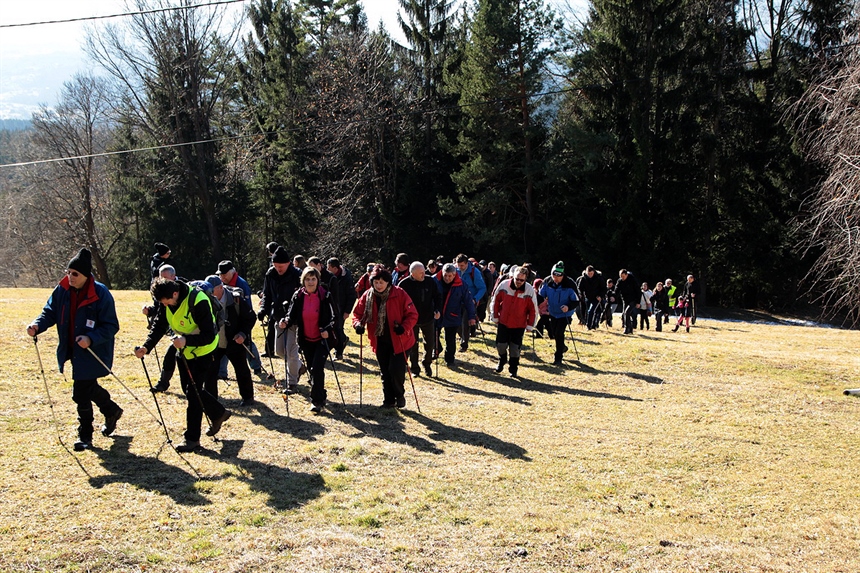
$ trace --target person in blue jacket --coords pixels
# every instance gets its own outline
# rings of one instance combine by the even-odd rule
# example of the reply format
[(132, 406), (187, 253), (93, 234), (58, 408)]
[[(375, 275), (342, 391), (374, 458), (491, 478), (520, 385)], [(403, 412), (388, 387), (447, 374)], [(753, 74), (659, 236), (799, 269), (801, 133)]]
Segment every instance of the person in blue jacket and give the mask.
[(446, 343), (445, 352), (445, 363), (450, 367), (454, 365), (457, 332), (465, 326), (467, 332), (470, 325), (476, 324), (476, 308), (471, 293), (458, 274), (455, 264), (447, 263), (442, 269), (442, 279), (441, 283), (442, 295), (442, 309), (440, 318), (437, 325), (437, 333), (444, 331)]
[(556, 346), (554, 361), (554, 365), (561, 365), (564, 352), (568, 349), (564, 342), (567, 327), (577, 307), (578, 298), (576, 294), (576, 285), (573, 279), (565, 274), (564, 261), (558, 261), (554, 267), (550, 276), (545, 278), (541, 287), (539, 294), (547, 300), (547, 306), (550, 318), (548, 327), (548, 331), (555, 340)]
[(108, 391), (100, 386), (97, 379), (110, 373), (87, 349), (91, 349), (108, 368), (112, 367), (115, 335), (120, 330), (114, 300), (106, 286), (96, 281), (92, 274), (92, 262), (90, 250), (83, 248), (69, 262), (65, 276), (55, 288), (38, 318), (27, 327), (27, 334), (32, 337), (56, 325), (58, 337), (57, 356), (59, 370), (63, 373), (65, 363), (71, 360), (72, 368), (73, 388), (72, 399), (77, 405), (79, 423), (78, 439), (74, 444), (75, 451), (83, 451), (92, 447), (94, 413), (92, 403), (96, 404), (106, 420), (100, 431), (105, 436), (112, 434), (123, 411), (112, 399)]
[[(473, 264), (466, 255), (461, 253), (454, 259), (458, 269), (458, 274), (461, 281), (465, 284), (471, 295), (473, 306), (477, 309), (479, 303), (486, 293), (487, 288), (483, 278), (482, 271)], [(461, 327), (461, 338), (460, 351), (465, 352), (468, 348), (468, 342), (470, 335), (474, 336), (474, 332), (477, 321), (470, 322), (469, 324), (464, 315)]]

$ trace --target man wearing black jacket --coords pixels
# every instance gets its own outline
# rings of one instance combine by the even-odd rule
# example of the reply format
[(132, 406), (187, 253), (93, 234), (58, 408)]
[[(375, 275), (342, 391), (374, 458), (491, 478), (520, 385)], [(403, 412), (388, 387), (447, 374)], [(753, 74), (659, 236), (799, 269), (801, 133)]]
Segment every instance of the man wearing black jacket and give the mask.
[(254, 404), (254, 390), (250, 371), (247, 360), (248, 351), (244, 345), (256, 322), (256, 317), (250, 304), (245, 298), (242, 289), (238, 288), (225, 287), (218, 275), (210, 275), (205, 279), (212, 287), (212, 294), (221, 304), (224, 321), (219, 336), (219, 343), (215, 353), (215, 361), (219, 364), (225, 355), (233, 366), (241, 399), (240, 406), (248, 406)]
[(336, 359), (342, 359), (347, 340), (344, 330), (344, 324), (351, 314), (357, 298), (351, 273), (347, 267), (341, 264), (337, 258), (333, 257), (326, 260), (327, 269), (333, 278), (331, 283), (337, 285), (332, 294), (332, 299), (335, 304), (335, 317), (334, 330), (336, 339)]
[(418, 321), (414, 328), (415, 343), (409, 352), (412, 373), (416, 376), (420, 374), (418, 335), (420, 330), (424, 339), (425, 356), (422, 362), (425, 374), (429, 377), (433, 375), (431, 367), (433, 359), (436, 336), (435, 329), (435, 321), (441, 316), (442, 299), (441, 288), (435, 277), (427, 277), (424, 266), (420, 261), (415, 261), (409, 266), (410, 275), (400, 282), (399, 286), (409, 295), (418, 313)]
[(624, 327), (624, 334), (632, 334), (636, 324), (636, 317), (638, 313), (641, 292), (640, 287), (634, 275), (625, 269), (619, 270), (619, 280), (616, 285), (616, 293), (621, 299), (622, 309), (622, 323)]
[(593, 266), (589, 265), (583, 272), (580, 284), (580, 289), (586, 304), (587, 311), (586, 318), (586, 323), (588, 330), (596, 329), (599, 325), (600, 319), (601, 318), (598, 309), (601, 303), (605, 289), (605, 285), (601, 271), (596, 270)]
[[(280, 320), (286, 316), (287, 307), (295, 291), (300, 288), (300, 272), (291, 265), (292, 259), (283, 247), (279, 245), (274, 254), (272, 260), (272, 266), (265, 275), (263, 290), (258, 318), (261, 322), (268, 317), (268, 328), (266, 344), (266, 352), (270, 355), (285, 356), (287, 361), (287, 382), (288, 389), (295, 389), (298, 384), (299, 372), (301, 365), (295, 327), (290, 327), (283, 333), (277, 324)], [(286, 340), (275, 340), (281, 336)]]

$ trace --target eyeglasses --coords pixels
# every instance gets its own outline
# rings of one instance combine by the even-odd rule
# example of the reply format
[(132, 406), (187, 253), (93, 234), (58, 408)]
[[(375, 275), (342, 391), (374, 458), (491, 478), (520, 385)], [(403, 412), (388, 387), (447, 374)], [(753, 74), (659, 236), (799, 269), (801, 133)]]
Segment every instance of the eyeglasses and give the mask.
[(525, 279), (520, 278), (516, 278), (514, 279), (516, 283), (520, 283), (525, 282)]
[(553, 271), (552, 276), (558, 277), (562, 277), (564, 273), (554, 272)]
[(67, 270), (66, 273), (68, 275), (75, 278), (76, 278), (82, 275), (78, 272), (73, 270)]

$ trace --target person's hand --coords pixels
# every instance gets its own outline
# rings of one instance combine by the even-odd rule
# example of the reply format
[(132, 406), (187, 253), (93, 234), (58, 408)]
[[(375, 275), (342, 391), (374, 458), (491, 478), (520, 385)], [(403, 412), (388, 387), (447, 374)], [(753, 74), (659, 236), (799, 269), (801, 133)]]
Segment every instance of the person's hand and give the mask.
[(635, 308), (639, 309), (640, 308), (640, 304), (636, 304), (635, 307)]
[(406, 332), (405, 331), (404, 327), (400, 324), (395, 324), (395, 325), (393, 329), (394, 333), (398, 335), (402, 335)]
[(475, 326), (477, 325), (477, 321), (474, 319), (470, 319), (468, 322), (469, 326)]
[(440, 318), (441, 314), (439, 311), (435, 311), (437, 312), (434, 312), (434, 319), (437, 320)]
[(569, 309), (570, 308), (566, 305), (562, 305), (561, 308), (561, 309), (563, 313), (567, 313)]
[(531, 332), (535, 330), (534, 326), (530, 325), (527, 325), (526, 327), (526, 331), (529, 332)]
[(603, 301), (602, 300), (602, 298), (600, 297), (598, 297), (595, 299), (599, 302)]
[(174, 336), (172, 339), (172, 343), (175, 348), (180, 349), (184, 348), (186, 345), (186, 341), (185, 337), (180, 335), (181, 336)]
[(147, 305), (143, 305), (141, 311), (143, 315), (148, 316), (149, 314), (149, 306)]
[(35, 337), (38, 332), (38, 328), (36, 324), (32, 324), (27, 327), (27, 334), (32, 337)]
[(349, 318), (350, 314), (349, 312), (345, 312), (347, 313), (343, 313), (343, 319), (346, 320)]
[(78, 335), (75, 340), (80, 347), (84, 349), (88, 348), (91, 344), (91, 340), (88, 336), (84, 335)]
[(493, 316), (491, 319), (491, 322), (494, 324), (498, 324), (499, 322), (499, 321), (498, 317)]
[(267, 315), (266, 311), (260, 310), (257, 315), (258, 320), (261, 322), (264, 320)]
[(355, 329), (356, 334), (363, 335), (365, 331), (365, 329), (364, 325), (359, 324), (354, 326), (354, 331)]
[(134, 351), (134, 355), (139, 359), (142, 359), (147, 353), (147, 351), (145, 347), (135, 347)]
[(323, 329), (321, 329), (320, 333), (322, 338), (326, 340), (329, 336), (329, 334), (327, 330)]
[(288, 321), (284, 318), (285, 319), (281, 319), (278, 323), (278, 325), (281, 329), (285, 329), (284, 330), (288, 328)]
[(243, 345), (245, 340), (245, 336), (243, 334), (239, 333), (240, 334), (236, 334), (233, 338), (233, 341), (240, 345)]

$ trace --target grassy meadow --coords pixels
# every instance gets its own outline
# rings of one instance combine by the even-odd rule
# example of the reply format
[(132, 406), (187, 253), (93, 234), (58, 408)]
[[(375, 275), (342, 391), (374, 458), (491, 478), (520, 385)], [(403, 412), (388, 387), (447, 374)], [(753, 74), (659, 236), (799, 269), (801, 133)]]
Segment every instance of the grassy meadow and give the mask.
[[(550, 343), (538, 340), (535, 354), (530, 338), (517, 380), (494, 372), (495, 352), (479, 335), (453, 370), (440, 363), (437, 378), (415, 378), (420, 414), (409, 388), (405, 411), (383, 411), (381, 385), (369, 344), (364, 346), (363, 407), (359, 407), (359, 344), (354, 332), (344, 360), (335, 363), (346, 406), (341, 405), (335, 377), (326, 371), (330, 408), (322, 415), (311, 414), (306, 378), (288, 406), (264, 379), (255, 380), (257, 406), (241, 409), (235, 381), (220, 386), (222, 399), (234, 413), (215, 441), (204, 436), (201, 451), (180, 456), (167, 445), (164, 432), (147, 411), (156, 412), (143, 369), (131, 350), (145, 338), (144, 292), (114, 292), (121, 324), (113, 370), (141, 401), (137, 402), (113, 377), (101, 381), (125, 411), (113, 438), (94, 435), (94, 451), (72, 452), (77, 422), (70, 375), (57, 372), (55, 329), (40, 336), (38, 343), (59, 427), (55, 429), (34, 346), (24, 327), (38, 314), (50, 290), (0, 288), (0, 571), (172, 571), (548, 572), (575, 571), (854, 572), (860, 570), (860, 399), (842, 395), (843, 389), (860, 387), (860, 332), (771, 322), (701, 318), (690, 333), (639, 331), (625, 338), (618, 327), (590, 332), (574, 327), (580, 363), (571, 347), (563, 368), (553, 367)], [(174, 443), (181, 441), (185, 404), (177, 377), (159, 402)], [(146, 359), (151, 376), (158, 372), (152, 355)]]

